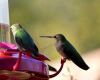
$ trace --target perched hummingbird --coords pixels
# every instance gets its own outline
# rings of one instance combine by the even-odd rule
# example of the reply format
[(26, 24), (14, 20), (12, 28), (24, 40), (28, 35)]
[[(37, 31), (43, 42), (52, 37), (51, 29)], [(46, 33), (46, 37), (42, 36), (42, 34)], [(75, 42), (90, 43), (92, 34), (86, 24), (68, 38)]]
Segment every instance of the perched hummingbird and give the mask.
[[(41, 58), (46, 59), (50, 60), (44, 56), (45, 55), (39, 54), (39, 51), (32, 38), (29, 34), (30, 33), (26, 32), (26, 30), (19, 24), (14, 24), (9, 28), (11, 28), (14, 38), (17, 44), (19, 49), (23, 51), (31, 51), (29, 52), (33, 54), (30, 54), (35, 58), (40, 58), (43, 59)], [(56, 69), (48, 64), (48, 67), (50, 71), (58, 71)], [(41, 59), (41, 61), (42, 61), (42, 60)]]
[(63, 59), (67, 60), (65, 59), (71, 60), (79, 67), (82, 69), (87, 70), (89, 69), (88, 65), (87, 65), (77, 51), (73, 46), (64, 36), (65, 35), (59, 34), (54, 35), (56, 36), (39, 36), (41, 37), (54, 38), (56, 39), (56, 44), (55, 45), (57, 50), (63, 58)]
[(11, 28), (14, 38), (17, 44), (19, 49), (23, 51), (29, 51), (33, 54), (30, 55), (34, 56), (38, 56), (39, 52), (38, 49), (33, 40), (29, 34), (30, 33), (26, 32), (26, 30), (19, 24), (14, 24), (9, 28)]

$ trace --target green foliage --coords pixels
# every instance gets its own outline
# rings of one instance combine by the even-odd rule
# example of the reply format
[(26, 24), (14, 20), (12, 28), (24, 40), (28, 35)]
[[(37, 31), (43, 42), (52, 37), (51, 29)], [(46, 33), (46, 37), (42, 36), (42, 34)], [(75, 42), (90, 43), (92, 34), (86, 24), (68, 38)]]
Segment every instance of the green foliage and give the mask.
[[(27, 29), (34, 39), (41, 52), (43, 52), (48, 55), (48, 53), (51, 58), (55, 53), (55, 55), (58, 54), (55, 49), (53, 43), (54, 45), (54, 40), (44, 39), (42, 39), (38, 36), (43, 35), (53, 35), (59, 33), (63, 33), (71, 43), (75, 46), (77, 50), (81, 53), (100, 47), (100, 36), (99, 38), (100, 32), (100, 1), (98, 0), (30, 0), (32, 1), (26, 0), (9, 0), (10, 12), (10, 16), (11, 24), (15, 23), (19, 23), (23, 25)], [(56, 55), (55, 57), (53, 56), (53, 58), (56, 58)], [(48, 46), (49, 45), (51, 46)]]

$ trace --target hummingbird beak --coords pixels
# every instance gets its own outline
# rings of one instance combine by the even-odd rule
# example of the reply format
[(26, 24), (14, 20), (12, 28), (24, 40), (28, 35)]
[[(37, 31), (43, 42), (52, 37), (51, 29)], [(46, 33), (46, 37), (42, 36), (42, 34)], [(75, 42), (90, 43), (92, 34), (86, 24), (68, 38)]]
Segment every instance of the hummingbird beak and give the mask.
[(39, 37), (46, 38), (55, 38), (55, 36), (41, 36)]

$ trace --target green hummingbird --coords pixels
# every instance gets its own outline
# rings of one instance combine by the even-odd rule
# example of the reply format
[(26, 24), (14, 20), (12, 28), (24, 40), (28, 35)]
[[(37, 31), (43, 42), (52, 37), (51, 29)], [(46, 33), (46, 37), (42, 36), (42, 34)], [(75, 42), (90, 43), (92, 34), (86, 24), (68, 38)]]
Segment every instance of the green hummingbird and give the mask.
[(23, 51), (29, 51), (33, 54), (30, 55), (34, 56), (38, 56), (39, 52), (39, 51), (32, 38), (26, 30), (19, 24), (14, 24), (10, 27), (13, 34), (15, 40), (17, 44), (19, 49)]
[[(38, 48), (34, 42), (32, 38), (26, 30), (19, 24), (14, 24), (10, 27), (13, 34), (15, 40), (18, 46), (19, 50), (24, 51), (29, 51), (33, 54), (30, 54), (34, 57), (40, 57), (38, 56), (42, 57), (44, 57), (40, 55), (42, 54), (39, 54), (39, 52)], [(58, 71), (52, 66), (48, 64), (47, 64), (50, 71), (56, 71), (54, 72)]]
[(67, 60), (65, 59), (71, 60), (79, 67), (84, 70), (88, 70), (90, 68), (88, 66), (83, 59), (79, 54), (78, 52), (73, 46), (65, 37), (63, 34), (57, 34), (53, 36), (39, 36), (42, 37), (52, 38), (56, 39), (56, 41), (55, 45), (57, 50), (63, 58), (63, 59)]

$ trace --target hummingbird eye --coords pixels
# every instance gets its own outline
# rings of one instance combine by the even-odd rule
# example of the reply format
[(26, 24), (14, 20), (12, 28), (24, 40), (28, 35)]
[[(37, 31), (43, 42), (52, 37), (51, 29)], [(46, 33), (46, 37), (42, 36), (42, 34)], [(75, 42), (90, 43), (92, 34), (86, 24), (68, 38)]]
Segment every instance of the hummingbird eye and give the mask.
[(57, 36), (54, 36), (54, 38), (57, 38)]

